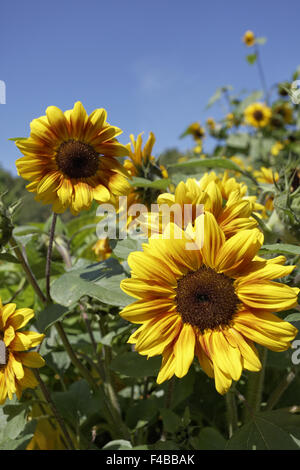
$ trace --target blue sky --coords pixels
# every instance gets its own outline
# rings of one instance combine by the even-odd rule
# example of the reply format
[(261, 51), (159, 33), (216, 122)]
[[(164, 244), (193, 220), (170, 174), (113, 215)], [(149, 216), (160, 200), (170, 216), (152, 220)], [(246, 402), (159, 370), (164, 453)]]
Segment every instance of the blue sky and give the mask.
[(300, 63), (299, 44), (299, 23), (300, 5), (298, 0), (244, 2), (232, 0), (225, 1), (177, 0), (117, 0), (113, 1), (91, 0), (52, 0), (48, 2), (33, 0), (3, 2), (1, 9), (0, 52), (0, 79), (6, 82), (6, 104), (0, 104), (0, 160), (3, 167), (15, 173), (15, 161), (20, 155), (13, 142), (6, 140), (11, 137), (29, 136), (29, 121), (44, 114), (47, 106), (55, 105), (64, 110), (72, 108), (75, 101), (81, 100), (88, 112), (99, 107), (107, 108), (109, 122), (123, 129), (120, 141), (127, 144), (130, 133), (137, 134), (144, 131), (146, 138), (150, 130), (154, 132), (157, 140), (154, 149), (155, 156), (167, 148), (176, 147), (182, 150), (192, 147), (191, 139), (179, 140), (179, 136), (189, 123), (198, 120), (204, 122), (208, 116), (221, 116), (223, 111), (220, 105), (205, 111), (207, 101), (219, 86), (231, 84), (237, 92), (246, 87), (249, 91), (260, 88), (257, 67), (246, 64), (245, 55), (250, 52), (243, 44), (241, 39), (245, 30), (251, 29), (259, 36), (266, 36), (268, 40), (262, 49), (262, 58), (268, 84), (287, 79)]

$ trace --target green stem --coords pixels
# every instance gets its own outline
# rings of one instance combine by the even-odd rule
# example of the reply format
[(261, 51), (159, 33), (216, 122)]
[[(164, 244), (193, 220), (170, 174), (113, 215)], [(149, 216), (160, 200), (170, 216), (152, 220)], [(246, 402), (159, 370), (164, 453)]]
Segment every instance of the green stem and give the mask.
[(30, 268), (16, 240), (15, 240), (13, 236), (10, 241), (10, 243), (15, 254), (20, 262), (21, 265), (25, 273), (28, 280), (41, 301), (44, 303), (46, 302), (46, 298), (44, 294), (40, 288), (35, 277)]
[(225, 396), (226, 406), (227, 410), (227, 414), (228, 430), (229, 438), (231, 438), (234, 433), (238, 428), (238, 415), (235, 397), (235, 384), (232, 385), (232, 386)]
[(39, 384), (41, 391), (43, 394), (45, 399), (48, 403), (58, 423), (68, 445), (69, 450), (75, 450), (75, 448), (64, 421), (62, 417), (58, 411), (44, 382), (43, 381), (37, 369), (33, 369), (33, 372)]
[(50, 303), (51, 301), (50, 288), (51, 266), (51, 260), (55, 230), (57, 218), (57, 214), (53, 212), (53, 216), (50, 231), (49, 237), (49, 241), (47, 253), (46, 264), (45, 276), (46, 280), (46, 293), (47, 299)]
[(264, 91), (266, 103), (269, 104), (268, 90), (267, 88), (266, 81), (262, 65), (259, 52), (257, 45), (255, 45), (255, 52), (257, 59), (257, 64), (262, 87)]
[[(116, 427), (125, 439), (131, 441), (130, 433), (126, 425), (122, 419), (121, 411), (118, 399), (117, 394), (114, 388), (112, 379), (110, 371), (110, 365), (111, 355), (110, 348), (104, 345), (104, 361), (100, 361), (103, 365), (104, 375), (105, 378), (103, 383), (105, 395), (106, 395), (109, 401), (112, 417)], [(105, 324), (102, 315), (99, 321), (101, 336), (105, 336), (106, 332)]]
[(175, 376), (173, 376), (168, 382), (167, 390), (166, 394), (165, 403), (165, 408), (169, 409), (170, 407), (171, 409), (173, 393), (175, 382)]
[[(253, 372), (249, 374), (246, 398), (248, 404), (250, 408), (254, 414), (259, 411), (262, 399), (263, 388), (265, 373), (266, 362), (267, 356), (267, 349), (259, 345), (258, 344), (257, 349), (258, 349), (262, 366), (261, 370), (258, 372)], [(249, 408), (245, 408), (245, 413), (244, 415), (245, 421), (249, 421), (253, 416), (253, 414), (249, 412)]]
[(272, 410), (291, 383), (292, 383), (296, 376), (296, 372), (294, 371), (290, 371), (286, 377), (281, 381), (272, 393), (268, 401), (266, 409), (267, 411)]
[(59, 335), (64, 347), (70, 358), (73, 364), (87, 381), (90, 385), (93, 390), (96, 391), (98, 390), (98, 387), (92, 376), (88, 370), (81, 362), (77, 357), (69, 341), (61, 323), (59, 321), (54, 324)]

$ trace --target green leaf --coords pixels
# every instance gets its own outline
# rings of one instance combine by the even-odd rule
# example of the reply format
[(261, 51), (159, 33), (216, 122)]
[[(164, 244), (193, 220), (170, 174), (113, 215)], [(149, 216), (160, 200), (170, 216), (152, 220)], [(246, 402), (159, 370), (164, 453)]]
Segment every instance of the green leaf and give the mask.
[(87, 226), (92, 227), (96, 226), (97, 224), (104, 217), (88, 214), (86, 215), (82, 215), (78, 217), (76, 217), (69, 221), (66, 225), (67, 231), (70, 237), (74, 236), (76, 233), (83, 229), (84, 230)]
[(62, 320), (64, 317), (68, 312), (68, 308), (62, 305), (58, 304), (51, 304), (41, 311), (36, 322), (36, 326), (38, 330), (38, 331), (43, 332), (45, 331), (51, 326), (58, 321)]
[(215, 103), (219, 100), (221, 99), (223, 93), (227, 91), (232, 90), (232, 86), (228, 85), (227, 86), (219, 87), (214, 94), (209, 100), (207, 104), (205, 109), (207, 109), (209, 108)]
[(291, 322), (293, 322), (300, 321), (300, 313), (298, 312), (290, 314), (288, 316), (284, 318), (284, 321)]
[(185, 400), (192, 395), (194, 389), (195, 377), (195, 371), (191, 368), (186, 376), (180, 379), (176, 378), (172, 379), (174, 382), (174, 386), (173, 390), (171, 404), (170, 406), (173, 410), (179, 404)]
[(19, 264), (20, 262), (17, 258), (9, 253), (1, 253), (0, 256), (0, 260), (5, 261), (12, 263), (14, 263)]
[(167, 441), (158, 441), (154, 444), (148, 447), (152, 450), (178, 450), (178, 443), (174, 441), (170, 440), (165, 440)]
[(5, 405), (0, 410), (0, 450), (24, 450), (32, 438), (37, 424), (35, 420), (27, 421), (27, 414), (28, 412), (26, 403), (18, 403), (14, 397), (12, 403)]
[(245, 133), (238, 133), (236, 134), (230, 134), (228, 137), (226, 142), (229, 147), (241, 149), (245, 149), (248, 147), (249, 143), (249, 135)]
[(121, 280), (127, 277), (123, 268), (117, 260), (112, 257), (102, 262), (89, 265), (79, 269), (72, 269), (55, 280), (51, 286), (51, 294), (54, 301), (66, 307), (69, 307), (77, 302), (82, 296), (87, 295), (96, 298), (106, 304), (122, 307), (130, 303), (134, 300), (125, 294), (120, 287)]
[(132, 449), (132, 446), (130, 442), (125, 440), (119, 439), (121, 440), (114, 440), (107, 443), (102, 449), (103, 450), (128, 450)]
[(171, 180), (162, 178), (163, 179), (158, 179), (153, 181), (140, 177), (132, 177), (130, 181), (131, 186), (136, 187), (146, 188), (161, 189), (167, 189), (167, 188), (171, 182)]
[(46, 361), (47, 365), (53, 369), (56, 373), (58, 372), (63, 373), (67, 370), (71, 363), (71, 361), (66, 351), (55, 351), (43, 356)]
[(201, 430), (198, 436), (193, 438), (191, 443), (196, 450), (223, 450), (226, 445), (226, 439), (222, 436), (218, 430), (212, 427), (205, 427), (201, 429)]
[(158, 413), (159, 408), (161, 405), (160, 401), (156, 396), (152, 396), (144, 400), (140, 400), (135, 404), (128, 409), (126, 415), (126, 422), (128, 426), (132, 429), (138, 428), (142, 424), (141, 428), (155, 418)]
[(136, 251), (140, 251), (142, 250), (142, 246), (141, 246), (145, 241), (146, 240), (136, 239), (127, 238), (123, 240), (116, 240), (118, 241), (112, 240), (110, 243), (112, 247), (114, 255), (116, 256), (122, 260), (127, 260), (128, 257), (130, 253)]
[(260, 252), (263, 253), (268, 253), (285, 254), (297, 256), (300, 255), (300, 246), (298, 246), (290, 244), (286, 244), (276, 243), (277, 244), (264, 245), (261, 247)]
[(113, 359), (110, 365), (111, 369), (123, 375), (126, 375), (130, 377), (141, 377), (156, 376), (159, 370), (161, 363), (161, 357), (155, 357), (147, 359), (146, 357), (134, 352), (127, 352), (118, 356)]
[(167, 432), (171, 433), (175, 433), (181, 425), (181, 421), (178, 415), (173, 412), (173, 411), (169, 409), (163, 408), (164, 409), (160, 409), (160, 414), (162, 418), (163, 422), (164, 430)]
[(250, 422), (240, 428), (227, 443), (226, 449), (231, 450), (299, 450), (299, 445), (294, 441), (300, 438), (300, 416), (288, 412), (284, 410), (276, 410), (274, 411), (258, 413)]
[(220, 158), (209, 158), (201, 160), (199, 159), (192, 159), (186, 162), (172, 164), (169, 168), (183, 169), (187, 169), (206, 168), (219, 168), (228, 169), (239, 172), (243, 174), (249, 178), (257, 184), (257, 183), (252, 174), (247, 171), (241, 169), (236, 163), (231, 160), (222, 157)]
[(255, 53), (251, 54), (250, 54), (246, 56), (246, 60), (247, 60), (250, 65), (251, 63), (251, 65), (255, 63), (257, 59), (257, 54)]
[(81, 379), (81, 380), (74, 382), (70, 387), (67, 392), (53, 392), (53, 399), (63, 417), (70, 422), (77, 425), (81, 420), (94, 412), (96, 407), (101, 409), (103, 406), (101, 395), (92, 395), (89, 386), (85, 380)]

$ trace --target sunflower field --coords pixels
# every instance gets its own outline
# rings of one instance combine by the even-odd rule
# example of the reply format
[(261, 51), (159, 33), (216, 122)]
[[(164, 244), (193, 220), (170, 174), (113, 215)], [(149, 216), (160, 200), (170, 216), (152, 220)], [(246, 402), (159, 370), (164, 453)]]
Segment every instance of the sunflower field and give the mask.
[(243, 39), (249, 67), (256, 67), (262, 89), (251, 93), (235, 91), (229, 86), (219, 87), (206, 106), (212, 112), (220, 103), (226, 111), (221, 119), (208, 118), (205, 123), (187, 122), (180, 137), (190, 142), (190, 150), (184, 154), (174, 151), (156, 155), (154, 133), (133, 135), (126, 146), (117, 140), (122, 131), (111, 123), (106, 110), (100, 107), (88, 114), (79, 100), (70, 111), (45, 104), (45, 114), (32, 120), (27, 137), (11, 138), (11, 144), (16, 146), (16, 166), (19, 177), (26, 181), (26, 190), (34, 195), (36, 204), (51, 208), (51, 216), (46, 222), (16, 223), (19, 213), (27, 210), (19, 199), (8, 203), (5, 193), (1, 196), (0, 209), (0, 450), (13, 450), (197, 451), (202, 450), (297, 450), (300, 446), (300, 308), (298, 303), (300, 280), (300, 99), (298, 91), (299, 68), (284, 81), (267, 88), (260, 51), (266, 40), (247, 30)]

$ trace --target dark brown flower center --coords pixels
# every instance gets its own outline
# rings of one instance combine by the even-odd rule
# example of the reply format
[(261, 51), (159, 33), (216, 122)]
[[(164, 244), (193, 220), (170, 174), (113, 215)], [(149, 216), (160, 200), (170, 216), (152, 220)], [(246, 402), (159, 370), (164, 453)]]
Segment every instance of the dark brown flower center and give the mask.
[(98, 169), (99, 163), (99, 155), (89, 144), (71, 139), (71, 140), (62, 143), (59, 148), (56, 155), (56, 162), (59, 168), (63, 173), (65, 175), (71, 178), (86, 178), (95, 175)]
[(184, 323), (188, 323), (199, 328), (202, 333), (207, 329), (214, 329), (220, 326), (224, 326), (229, 325), (232, 318), (237, 309), (240, 302), (235, 292), (232, 279), (222, 273), (218, 273), (212, 269), (203, 265), (199, 270), (189, 273), (177, 281), (176, 296), (177, 310), (180, 314)]
[(260, 110), (256, 110), (255, 112), (254, 110), (253, 116), (256, 121), (260, 121), (262, 120), (264, 116), (262, 111)]

